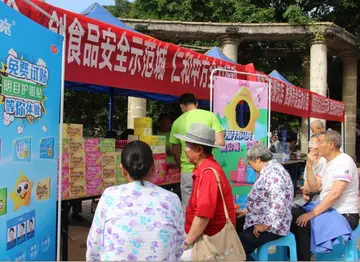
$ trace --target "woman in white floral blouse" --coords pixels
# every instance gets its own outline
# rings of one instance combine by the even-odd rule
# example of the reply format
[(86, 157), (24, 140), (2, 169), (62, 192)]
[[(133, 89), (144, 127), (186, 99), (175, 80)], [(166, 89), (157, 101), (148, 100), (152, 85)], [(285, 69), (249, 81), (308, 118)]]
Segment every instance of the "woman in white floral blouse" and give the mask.
[(273, 156), (270, 150), (261, 144), (257, 144), (248, 150), (247, 155), (247, 159), (249, 164), (258, 174), (257, 178), (248, 196), (247, 210), (237, 210), (238, 217), (237, 228), (239, 235), (247, 256), (247, 260), (253, 260), (250, 254), (257, 248), (266, 243), (277, 239), (290, 233), (290, 227), (292, 219), (291, 210), (293, 198), (293, 184), (290, 176), (283, 166), (272, 159)]
[(88, 235), (86, 261), (177, 261), (182, 256), (185, 241), (184, 226), (184, 218), (180, 200), (176, 194), (159, 187), (150, 182), (154, 167), (153, 154), (149, 145), (140, 141), (133, 141), (124, 147), (121, 160), (123, 174), (130, 183), (108, 188), (103, 194), (98, 204), (91, 229)]

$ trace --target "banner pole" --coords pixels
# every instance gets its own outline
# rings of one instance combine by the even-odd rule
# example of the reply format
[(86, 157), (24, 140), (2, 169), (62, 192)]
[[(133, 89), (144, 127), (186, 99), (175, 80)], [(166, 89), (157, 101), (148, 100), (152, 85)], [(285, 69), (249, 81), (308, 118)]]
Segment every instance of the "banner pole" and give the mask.
[(61, 237), (61, 220), (62, 200), (61, 202), (62, 196), (62, 160), (63, 144), (62, 146), (63, 138), (63, 128), (64, 102), (64, 96), (65, 70), (66, 36), (66, 32), (65, 27), (61, 24), (59, 20), (53, 17), (39, 6), (33, 3), (29, 0), (24, 0), (26, 3), (54, 22), (56, 22), (62, 32), (63, 37), (62, 50), (62, 65), (60, 93), (60, 109), (59, 132), (59, 142), (58, 165), (59, 166), (58, 173), (58, 194), (57, 199), (58, 197), (57, 220), (57, 239), (56, 256), (56, 260), (60, 262), (60, 257), (61, 251), (60, 247)]
[(57, 242), (57, 253), (56, 260), (60, 262), (61, 250), (59, 243), (61, 243), (61, 227), (62, 199), (62, 166), (63, 144), (63, 133), (64, 111), (64, 95), (65, 89), (64, 85), (65, 81), (65, 64), (66, 34), (64, 29), (63, 33), (62, 62), (61, 90), (60, 107), (59, 140), (60, 140), (59, 147), (59, 162), (58, 189), (59, 187), (58, 194), (58, 213)]
[(267, 78), (269, 79), (268, 86), (268, 131), (267, 129), (268, 133), (267, 135), (268, 139), (268, 146), (270, 149), (271, 143), (271, 96), (272, 86), (272, 82), (271, 78)]

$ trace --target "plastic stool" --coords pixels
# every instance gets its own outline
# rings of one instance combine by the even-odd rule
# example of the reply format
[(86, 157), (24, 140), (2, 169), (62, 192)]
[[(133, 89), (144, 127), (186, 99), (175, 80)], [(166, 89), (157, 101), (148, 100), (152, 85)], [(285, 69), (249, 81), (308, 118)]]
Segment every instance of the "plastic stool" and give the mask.
[(337, 239), (341, 242), (340, 243), (335, 245), (333, 251), (328, 253), (317, 253), (316, 256), (316, 260), (319, 261), (355, 261), (359, 260), (360, 256), (357, 246), (358, 239), (360, 238), (360, 226), (358, 226), (353, 232), (353, 239), (351, 240), (345, 241), (340, 237)]
[(343, 238), (339, 237), (338, 239), (340, 243), (337, 244), (333, 246), (333, 251), (332, 251), (328, 253), (314, 253), (316, 256), (316, 261), (342, 261), (345, 259), (343, 258), (345, 247)]
[(360, 226), (358, 226), (353, 232), (353, 239), (345, 242), (345, 246), (344, 257), (345, 261), (355, 261), (359, 260), (359, 252), (357, 247), (358, 245), (358, 240), (360, 237)]
[(289, 259), (287, 255), (287, 247), (289, 247), (290, 251), (290, 261), (297, 261), (297, 258), (296, 243), (294, 235), (290, 232), (288, 235), (276, 240), (266, 243), (257, 249), (256, 254), (254, 252), (252, 255), (256, 260), (261, 261), (268, 261), (269, 259), (269, 254), (268, 254), (270, 246), (276, 246), (276, 254), (270, 256), (272, 262), (273, 261), (288, 261)]

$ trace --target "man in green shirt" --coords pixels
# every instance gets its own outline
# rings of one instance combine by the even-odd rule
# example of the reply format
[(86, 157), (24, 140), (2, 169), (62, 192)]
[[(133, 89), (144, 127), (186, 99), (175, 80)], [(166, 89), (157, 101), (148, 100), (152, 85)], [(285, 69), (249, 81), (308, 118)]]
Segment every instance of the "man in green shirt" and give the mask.
[(214, 113), (205, 110), (199, 109), (197, 101), (194, 95), (190, 93), (184, 93), (179, 100), (181, 109), (183, 113), (173, 124), (172, 127), (169, 140), (173, 145), (173, 152), (176, 162), (181, 168), (181, 196), (183, 209), (185, 210), (191, 194), (193, 185), (192, 174), (194, 167), (187, 159), (184, 150), (185, 146), (185, 142), (178, 139), (173, 135), (178, 134), (185, 135), (192, 123), (202, 123), (215, 130), (216, 134), (215, 141), (216, 145), (223, 146), (225, 145), (225, 141), (223, 132), (224, 130), (217, 117)]

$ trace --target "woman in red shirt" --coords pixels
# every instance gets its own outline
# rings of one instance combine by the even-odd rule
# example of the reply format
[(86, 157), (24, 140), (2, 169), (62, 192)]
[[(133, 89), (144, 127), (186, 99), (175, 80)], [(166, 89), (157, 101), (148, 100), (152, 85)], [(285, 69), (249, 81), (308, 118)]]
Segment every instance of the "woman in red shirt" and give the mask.
[[(199, 132), (200, 137), (192, 136), (193, 140), (181, 135), (174, 135), (178, 138), (186, 141), (185, 151), (188, 161), (195, 166), (193, 173), (193, 189), (186, 211), (185, 233), (187, 234), (185, 244), (187, 246), (192, 246), (197, 239), (203, 234), (210, 236), (214, 235), (221, 231), (225, 225), (226, 220), (223, 202), (219, 189), (217, 180), (215, 174), (210, 168), (215, 169), (218, 173), (224, 198), (231, 222), (235, 225), (235, 212), (234, 203), (231, 186), (224, 172), (219, 164), (215, 160), (212, 154), (213, 147), (217, 147), (215, 144), (215, 131), (207, 127), (208, 131), (214, 131), (214, 136), (212, 140), (208, 140), (201, 136), (205, 131)], [(189, 129), (194, 129), (193, 125), (201, 130), (206, 127), (201, 124), (193, 124)], [(181, 260), (187, 260), (184, 256), (191, 260), (191, 254), (186, 254), (186, 250)]]

